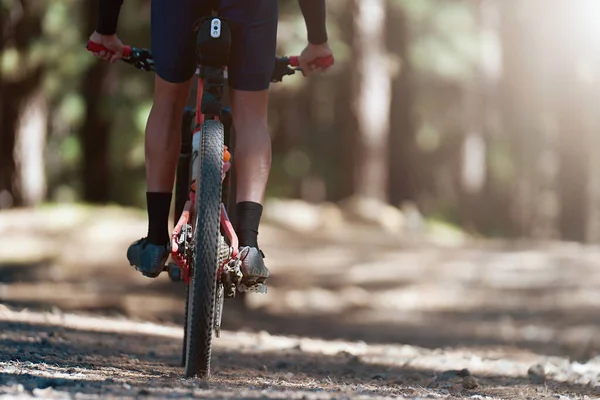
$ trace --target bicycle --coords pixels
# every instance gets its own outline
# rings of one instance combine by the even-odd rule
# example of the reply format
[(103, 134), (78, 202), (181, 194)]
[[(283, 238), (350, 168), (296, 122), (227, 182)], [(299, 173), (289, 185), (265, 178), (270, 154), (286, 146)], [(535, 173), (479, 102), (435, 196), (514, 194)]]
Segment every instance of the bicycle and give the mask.
[[(186, 377), (210, 378), (213, 329), (216, 337), (220, 335), (222, 315), (225, 299), (233, 299), (237, 292), (266, 292), (266, 286), (258, 284), (248, 287), (242, 283), (241, 261), (238, 252), (239, 242), (227, 212), (235, 206), (230, 169), (233, 159), (229, 148), (234, 137), (230, 110), (222, 104), (223, 89), (227, 79), (227, 70), (223, 61), (229, 53), (230, 41), (230, 32), (226, 21), (217, 16), (203, 18), (197, 30), (196, 48), (198, 57), (196, 109), (186, 108), (182, 117), (182, 144), (176, 173), (174, 219), (175, 223), (171, 238), (171, 261), (164, 269), (172, 281), (184, 281), (186, 285), (186, 304), (182, 358)], [(122, 60), (143, 71), (155, 71), (151, 50), (126, 46)], [(280, 83), (284, 77), (300, 71), (298, 57), (277, 57), (271, 81)], [(90, 41), (86, 47), (91, 52), (110, 51), (102, 46)], [(318, 66), (333, 66), (333, 56), (315, 61)]]

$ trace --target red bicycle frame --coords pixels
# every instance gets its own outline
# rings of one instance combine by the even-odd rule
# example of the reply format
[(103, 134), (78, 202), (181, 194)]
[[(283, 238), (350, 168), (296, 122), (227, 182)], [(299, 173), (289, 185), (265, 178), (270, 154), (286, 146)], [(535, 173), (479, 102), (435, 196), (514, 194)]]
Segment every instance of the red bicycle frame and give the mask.
[[(196, 182), (193, 182), (190, 189), (189, 197), (184, 206), (180, 217), (175, 227), (172, 232), (171, 255), (173, 260), (181, 270), (182, 274), (182, 278), (188, 285), (190, 280), (190, 266), (186, 257), (179, 252), (178, 238), (184, 226), (189, 225), (190, 219), (194, 212)], [(223, 203), (221, 203), (220, 214), (220, 224), (222, 232), (228, 240), (232, 248), (232, 258), (237, 256), (239, 243), (237, 235), (229, 218)], [(204, 116), (201, 110), (201, 106), (204, 84), (204, 80), (198, 76), (196, 104), (195, 126), (192, 135), (197, 133), (201, 129), (204, 122)], [(229, 162), (230, 155), (226, 146), (224, 147), (224, 162)], [(220, 265), (217, 274), (217, 279), (220, 279), (220, 274), (224, 265)], [(220, 119), (215, 115), (216, 120)]]

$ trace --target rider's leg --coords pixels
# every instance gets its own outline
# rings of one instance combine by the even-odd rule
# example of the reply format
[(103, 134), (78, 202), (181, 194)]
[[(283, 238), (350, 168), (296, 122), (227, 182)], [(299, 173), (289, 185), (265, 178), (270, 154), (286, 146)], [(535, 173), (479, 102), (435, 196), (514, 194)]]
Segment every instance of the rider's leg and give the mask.
[(262, 205), (271, 163), (271, 145), (267, 125), (268, 91), (271, 75), (275, 64), (278, 9), (278, 0), (220, 0), (220, 13), (230, 21), (232, 33), (232, 44), (229, 68), (229, 84), (231, 88), (231, 98), (232, 114), (236, 138), (233, 163), (237, 174), (237, 222), (236, 231), (239, 235), (242, 261), (242, 271), (246, 282), (262, 282), (269, 275), (257, 242), (258, 230), (262, 212)]
[(262, 206), (271, 164), (271, 141), (267, 125), (268, 91), (244, 91), (232, 89), (231, 94), (231, 102), (233, 121), (236, 134), (235, 165), (237, 176), (237, 212), (238, 218), (237, 231), (241, 246), (258, 247), (257, 238), (259, 224), (262, 212)]
[(187, 100), (191, 81), (180, 83), (170, 83), (156, 75), (153, 105), (147, 122), (145, 142), (147, 192), (149, 226), (148, 231), (148, 242), (158, 245), (168, 244), (169, 238), (168, 219), (172, 192), (177, 162), (181, 144), (181, 128), (182, 116)]
[(168, 220), (175, 174), (181, 139), (180, 135), (182, 114), (189, 94), (190, 83), (196, 67), (194, 21), (206, 12), (204, 3), (196, 0), (151, 0), (151, 39), (156, 72), (153, 105), (147, 122), (145, 146), (146, 157), (147, 203), (149, 223), (147, 237), (133, 243), (129, 248), (127, 254), (130, 264), (135, 265), (145, 276), (154, 277), (161, 272), (169, 253), (169, 231)]
[(146, 276), (155, 277), (162, 271), (169, 254), (169, 215), (176, 168), (181, 142), (181, 128), (182, 114), (185, 107), (189, 91), (190, 81), (179, 83), (170, 83), (156, 75), (153, 105), (150, 112), (146, 128), (145, 145), (147, 190), (146, 194), (148, 218), (148, 232), (147, 237), (133, 243), (129, 248), (127, 254), (130, 264), (135, 266)]

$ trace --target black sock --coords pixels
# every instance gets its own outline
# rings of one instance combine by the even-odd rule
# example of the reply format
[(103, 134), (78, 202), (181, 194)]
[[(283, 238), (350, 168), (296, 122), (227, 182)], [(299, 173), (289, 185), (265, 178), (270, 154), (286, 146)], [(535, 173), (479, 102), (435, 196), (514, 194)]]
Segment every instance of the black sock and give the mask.
[(150, 192), (146, 193), (147, 202), (148, 220), (149, 219), (147, 241), (150, 243), (157, 245), (166, 245), (169, 241), (169, 236), (168, 221), (171, 202), (172, 193)]
[(237, 227), (236, 231), (239, 241), (240, 247), (247, 246), (258, 248), (257, 238), (258, 234), (258, 228), (259, 226), (263, 208), (261, 204), (253, 202), (243, 202), (237, 203), (236, 208)]

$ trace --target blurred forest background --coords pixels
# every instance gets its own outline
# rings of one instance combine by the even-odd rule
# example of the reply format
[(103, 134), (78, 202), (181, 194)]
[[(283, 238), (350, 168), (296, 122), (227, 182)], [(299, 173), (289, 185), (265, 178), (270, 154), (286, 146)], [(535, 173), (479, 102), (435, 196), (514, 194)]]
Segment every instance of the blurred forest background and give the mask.
[[(600, 242), (600, 125), (600, 24), (600, 1), (590, 0), (328, 0), (328, 28), (337, 63), (327, 74), (306, 79), (296, 75), (273, 85), (270, 117), (274, 156), (268, 196), (303, 199), (308, 202), (338, 202), (355, 196), (370, 198), (403, 209), (417, 209), (427, 218), (454, 224), (471, 233), (500, 237), (525, 237)], [(143, 132), (151, 104), (152, 76), (123, 63), (113, 65), (97, 60), (83, 48), (96, 23), (97, 1), (68, 0), (1, 0), (0, 39), (0, 209), (34, 206), (48, 202), (78, 202), (144, 207), (145, 194)], [(126, 44), (149, 48), (149, 0), (125, 0), (117, 33)], [(306, 31), (296, 0), (280, 0), (279, 55), (297, 55), (305, 44)]]

